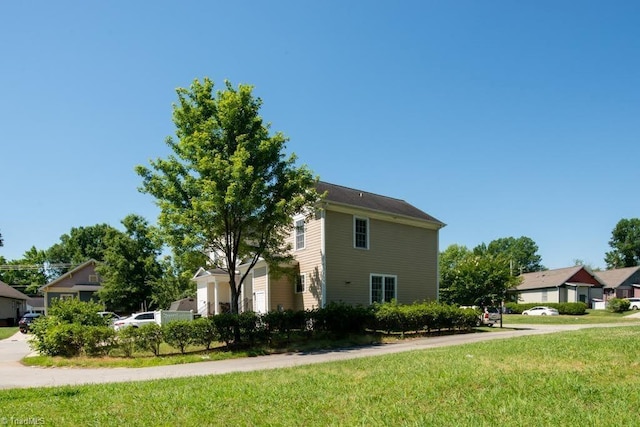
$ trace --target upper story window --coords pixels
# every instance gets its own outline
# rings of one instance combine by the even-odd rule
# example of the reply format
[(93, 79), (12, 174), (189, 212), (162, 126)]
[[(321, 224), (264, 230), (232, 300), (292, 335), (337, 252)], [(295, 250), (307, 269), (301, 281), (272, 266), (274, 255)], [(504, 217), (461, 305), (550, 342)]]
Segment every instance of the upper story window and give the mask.
[(305, 245), (305, 222), (304, 218), (294, 219), (295, 241), (295, 250), (304, 249)]
[(354, 217), (354, 248), (367, 249), (369, 248), (369, 220), (366, 218)]

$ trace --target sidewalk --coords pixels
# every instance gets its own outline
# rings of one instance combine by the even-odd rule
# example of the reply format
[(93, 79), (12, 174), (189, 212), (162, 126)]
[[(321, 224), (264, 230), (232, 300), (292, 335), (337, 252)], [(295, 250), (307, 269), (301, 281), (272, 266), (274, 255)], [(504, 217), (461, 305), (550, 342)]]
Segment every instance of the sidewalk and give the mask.
[[(483, 333), (460, 334), (414, 339), (392, 344), (385, 344), (335, 350), (288, 354), (284, 354), (166, 366), (143, 368), (98, 368), (94, 369), (76, 368), (51, 368), (27, 367), (18, 362), (30, 352), (26, 342), (19, 337), (13, 342), (19, 350), (7, 351), (6, 341), (14, 339), (0, 341), (0, 389), (107, 383), (199, 376), (282, 368), (403, 352), (524, 336), (535, 335), (597, 327), (630, 326), (629, 324), (603, 324), (601, 325), (515, 325), (509, 326), (518, 329)], [(15, 359), (21, 351), (24, 356)], [(13, 354), (14, 360), (10, 360), (9, 354)]]

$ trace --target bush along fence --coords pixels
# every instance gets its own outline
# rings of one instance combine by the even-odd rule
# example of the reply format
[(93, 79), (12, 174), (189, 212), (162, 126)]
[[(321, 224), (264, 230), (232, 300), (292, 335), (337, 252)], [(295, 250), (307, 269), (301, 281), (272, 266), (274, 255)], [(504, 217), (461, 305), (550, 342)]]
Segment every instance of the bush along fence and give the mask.
[[(80, 355), (95, 356), (107, 355), (114, 349), (129, 358), (137, 351), (147, 351), (159, 356), (161, 343), (165, 343), (183, 353), (193, 345), (210, 349), (214, 344), (223, 343), (228, 347), (240, 345), (277, 347), (294, 339), (319, 337), (340, 338), (355, 334), (379, 333), (404, 335), (408, 333), (423, 334), (438, 331), (452, 331), (469, 330), (476, 325), (479, 313), (471, 309), (464, 309), (436, 302), (415, 303), (411, 305), (403, 305), (395, 302), (366, 306), (353, 306), (341, 303), (330, 303), (326, 307), (303, 311), (284, 310), (260, 314), (252, 312), (237, 314), (226, 313), (193, 320), (175, 320), (162, 325), (154, 323), (144, 325), (138, 328), (128, 327), (116, 331), (107, 324), (105, 320), (96, 314), (100, 307), (95, 304), (69, 300), (64, 300), (51, 307), (49, 315), (34, 322), (32, 346), (44, 355), (72, 357)], [(236, 327), (240, 332), (240, 343), (234, 341)]]
[(587, 306), (586, 304), (581, 302), (561, 303), (519, 303), (509, 302), (504, 305), (508, 312), (515, 314), (520, 314), (524, 311), (536, 306), (545, 306), (557, 309), (560, 315), (582, 315), (586, 314)]

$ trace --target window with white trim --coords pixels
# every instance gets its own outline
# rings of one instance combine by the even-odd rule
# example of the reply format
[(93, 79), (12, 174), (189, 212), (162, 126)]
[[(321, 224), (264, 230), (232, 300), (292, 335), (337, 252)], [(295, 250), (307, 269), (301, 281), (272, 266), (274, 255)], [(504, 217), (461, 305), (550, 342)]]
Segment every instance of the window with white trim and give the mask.
[(304, 249), (305, 245), (305, 222), (304, 218), (294, 220), (295, 240), (295, 250)]
[(297, 293), (302, 293), (306, 291), (307, 284), (306, 283), (306, 274), (301, 274), (297, 277), (295, 291)]
[(369, 249), (369, 220), (366, 218), (358, 217), (354, 217), (354, 247), (361, 249)]
[(393, 275), (388, 275), (370, 274), (370, 286), (371, 304), (376, 302), (380, 303), (389, 302), (392, 300), (397, 298), (397, 276)]
[(544, 289), (546, 290), (542, 290), (541, 302), (547, 302), (548, 300), (548, 290)]

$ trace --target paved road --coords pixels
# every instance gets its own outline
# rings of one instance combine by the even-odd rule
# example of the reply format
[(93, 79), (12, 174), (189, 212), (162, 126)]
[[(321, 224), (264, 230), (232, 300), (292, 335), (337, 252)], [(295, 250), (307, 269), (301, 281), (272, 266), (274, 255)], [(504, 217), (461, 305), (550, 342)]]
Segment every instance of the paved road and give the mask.
[(505, 326), (519, 329), (487, 333), (463, 334), (415, 339), (397, 343), (337, 350), (275, 355), (177, 365), (143, 368), (97, 368), (93, 369), (75, 368), (51, 368), (27, 367), (21, 364), (20, 360), (31, 352), (25, 335), (19, 333), (8, 339), (0, 341), (0, 389), (55, 386), (122, 382), (209, 375), (281, 368), (402, 352), (523, 336), (543, 334), (594, 327), (631, 326), (627, 324), (577, 325), (519, 325)]

